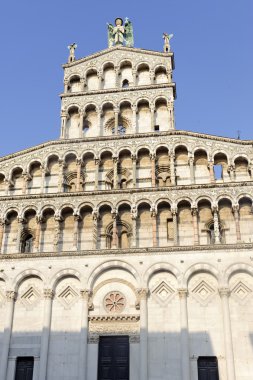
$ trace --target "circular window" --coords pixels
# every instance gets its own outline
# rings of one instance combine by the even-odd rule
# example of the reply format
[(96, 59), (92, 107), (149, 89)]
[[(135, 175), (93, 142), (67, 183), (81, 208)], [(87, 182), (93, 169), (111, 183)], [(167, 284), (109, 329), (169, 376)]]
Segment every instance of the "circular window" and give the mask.
[(126, 300), (124, 295), (120, 292), (116, 291), (112, 291), (105, 296), (104, 301), (104, 306), (105, 310), (109, 313), (121, 313), (124, 309), (126, 304)]

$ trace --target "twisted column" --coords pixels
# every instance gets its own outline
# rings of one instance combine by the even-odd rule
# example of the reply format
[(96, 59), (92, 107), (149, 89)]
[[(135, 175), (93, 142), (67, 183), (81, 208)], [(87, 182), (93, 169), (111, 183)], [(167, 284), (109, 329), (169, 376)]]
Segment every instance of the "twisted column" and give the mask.
[(39, 380), (47, 380), (47, 371), (48, 359), (49, 343), (51, 326), (52, 304), (54, 293), (52, 289), (44, 289), (43, 296), (44, 294), (44, 303), (43, 326), (41, 338), (40, 356), (39, 375)]
[(93, 220), (93, 249), (97, 249), (98, 233), (98, 214), (97, 210), (93, 210), (92, 214)]
[(16, 293), (13, 291), (6, 291), (6, 299), (7, 303), (6, 304), (5, 323), (2, 342), (2, 351), (0, 365), (0, 379), (1, 379), (5, 380), (7, 375), (8, 360), (10, 343), (13, 322), (14, 306), (16, 298)]
[(178, 292), (180, 300), (180, 331), (180, 341), (181, 355), (180, 353), (181, 361), (181, 379), (184, 380), (190, 380), (190, 375), (189, 346), (189, 342), (188, 321), (187, 298), (187, 289), (179, 289)]
[(220, 244), (220, 230), (219, 223), (218, 210), (217, 206), (214, 206), (213, 208), (213, 212), (214, 228), (214, 232), (215, 244)]
[(221, 288), (220, 287), (219, 292), (221, 299), (222, 308), (223, 322), (224, 341), (225, 347), (226, 362), (227, 372), (227, 379), (230, 380), (234, 380), (236, 379), (234, 361), (233, 344), (231, 326), (230, 315), (229, 304), (229, 300), (230, 292), (228, 288)]
[(136, 113), (137, 107), (134, 105), (131, 106), (132, 112), (132, 132), (135, 133), (136, 133)]
[(41, 228), (41, 224), (43, 221), (42, 217), (41, 216), (37, 216), (36, 219), (36, 230), (34, 243), (34, 247), (36, 252), (39, 252), (40, 246), (40, 242)]
[(81, 180), (81, 176), (82, 162), (80, 159), (76, 159), (77, 174), (76, 185), (76, 190), (79, 191), (80, 191)]
[(80, 216), (79, 214), (75, 214), (74, 217), (74, 223), (73, 244), (74, 249), (77, 250), (78, 248), (79, 232), (79, 226)]
[(58, 252), (60, 240), (61, 234), (61, 224), (62, 220), (60, 216), (55, 216), (55, 226), (54, 243), (54, 251), (57, 252)]
[(118, 157), (113, 157), (113, 171), (114, 169), (113, 175), (114, 179), (113, 181), (114, 189), (117, 189), (118, 187)]
[(114, 249), (118, 248), (118, 242), (117, 225), (117, 213), (115, 211), (112, 213), (113, 223), (112, 244), (112, 248)]
[(153, 208), (151, 208), (151, 212), (152, 224), (152, 231), (153, 243), (153, 247), (156, 247), (157, 245), (157, 214), (155, 209)]

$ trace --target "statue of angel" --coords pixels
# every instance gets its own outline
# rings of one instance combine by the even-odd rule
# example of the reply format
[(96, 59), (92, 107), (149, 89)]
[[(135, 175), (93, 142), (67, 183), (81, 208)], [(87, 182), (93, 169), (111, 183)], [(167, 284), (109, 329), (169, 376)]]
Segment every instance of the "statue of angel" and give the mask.
[(173, 34), (163, 33), (164, 45), (164, 52), (170, 52), (170, 41), (173, 37), (174, 36)]
[(69, 55), (68, 62), (70, 63), (74, 61), (75, 59), (75, 49), (77, 48), (77, 44), (75, 43), (71, 44), (68, 47), (69, 51)]
[(125, 26), (122, 18), (116, 18), (114, 27), (112, 24), (107, 23), (108, 35), (108, 47), (117, 46), (124, 46), (124, 41), (126, 46), (131, 47), (133, 46), (133, 29), (131, 21), (127, 18), (125, 20)]

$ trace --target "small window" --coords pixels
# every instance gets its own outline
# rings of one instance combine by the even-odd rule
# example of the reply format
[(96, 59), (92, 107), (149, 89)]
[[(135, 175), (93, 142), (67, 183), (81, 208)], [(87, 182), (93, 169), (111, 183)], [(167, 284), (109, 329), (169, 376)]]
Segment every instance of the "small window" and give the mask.
[(128, 88), (129, 86), (129, 82), (126, 78), (125, 80), (123, 80), (122, 84), (122, 88)]
[(16, 367), (15, 380), (32, 380), (33, 378), (34, 358), (32, 357), (18, 357), (16, 363)]
[(160, 128), (159, 129), (159, 125), (155, 125), (154, 130), (156, 131), (154, 132), (159, 132)]
[(29, 235), (26, 235), (22, 242), (21, 249), (21, 253), (32, 253), (33, 249), (33, 236), (31, 234), (27, 234)]
[(223, 168), (221, 164), (216, 164), (218, 165), (214, 165), (214, 169), (215, 179), (218, 180), (222, 179), (223, 177)]
[(218, 362), (216, 357), (199, 357), (198, 360), (198, 380), (207, 380), (205, 379), (212, 380), (219, 380), (218, 367)]

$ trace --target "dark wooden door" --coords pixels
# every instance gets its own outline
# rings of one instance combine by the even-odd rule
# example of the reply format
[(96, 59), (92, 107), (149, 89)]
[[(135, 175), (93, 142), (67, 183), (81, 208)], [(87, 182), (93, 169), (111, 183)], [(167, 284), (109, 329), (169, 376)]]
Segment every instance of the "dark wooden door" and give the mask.
[(15, 380), (32, 380), (33, 376), (34, 358), (32, 357), (19, 357), (21, 358), (17, 358)]
[(129, 336), (109, 336), (107, 337), (100, 337), (99, 344), (98, 367), (98, 380), (129, 380)]
[(215, 357), (199, 357), (198, 362), (198, 380), (219, 380), (218, 369), (218, 365), (217, 358)]

